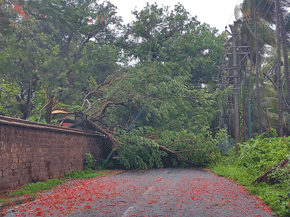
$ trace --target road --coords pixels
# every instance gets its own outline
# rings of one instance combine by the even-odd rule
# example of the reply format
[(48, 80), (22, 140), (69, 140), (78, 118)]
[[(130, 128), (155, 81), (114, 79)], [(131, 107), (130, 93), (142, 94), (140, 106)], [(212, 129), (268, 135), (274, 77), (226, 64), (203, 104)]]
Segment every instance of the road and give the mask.
[(254, 196), (247, 193), (245, 189), (232, 181), (201, 169), (194, 169), (167, 168), (163, 169), (139, 170), (126, 172), (111, 176), (95, 179), (80, 180), (67, 183), (57, 187), (53, 190), (43, 194), (34, 201), (15, 207), (7, 212), (5, 216), (9, 217), (14, 216), (114, 216), (122, 217), (135, 216), (210, 216), (236, 217), (247, 216), (264, 217), (273, 216), (270, 209), (261, 201)]

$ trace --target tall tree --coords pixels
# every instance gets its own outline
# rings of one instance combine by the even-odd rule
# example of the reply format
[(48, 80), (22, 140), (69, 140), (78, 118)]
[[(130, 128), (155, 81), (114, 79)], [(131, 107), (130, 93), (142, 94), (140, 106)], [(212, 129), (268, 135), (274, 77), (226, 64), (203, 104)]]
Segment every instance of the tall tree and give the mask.
[(280, 7), (280, 0), (275, 0), (275, 4), (276, 20), (276, 31), (277, 51), (277, 76), (278, 96), (278, 112), (279, 118), (278, 133), (281, 138), (283, 135), (283, 103), (282, 99), (283, 95), (282, 89), (281, 72), (281, 31), (280, 24), (281, 24), (280, 20), (281, 18), (280, 13), (281, 8)]
[(262, 133), (261, 113), (260, 100), (260, 92), (259, 75), (259, 56), (258, 45), (257, 22), (257, 15), (256, 6), (252, 0), (252, 8), (251, 8), (253, 13), (254, 21), (254, 29), (256, 49), (256, 93), (257, 107), (258, 123), (259, 129), (259, 133)]
[[(115, 6), (108, 2), (99, 4), (92, 1), (64, 1), (19, 1), (21, 5), (9, 4), (16, 15), (12, 21), (10, 26), (13, 37), (4, 38), (9, 45), (6, 50), (13, 59), (12, 66), (16, 69), (6, 70), (5, 75), (11, 79), (18, 78), (18, 83), (22, 90), (20, 95), (21, 101), (30, 101), (31, 98), (37, 97), (34, 92), (39, 90), (40, 86), (45, 86), (48, 88), (47, 93), (54, 91), (57, 101), (67, 104), (74, 104), (74, 102), (82, 99), (84, 94), (90, 90), (90, 84), (94, 81), (98, 83), (103, 82), (106, 76), (115, 71), (120, 69), (120, 65), (116, 62), (122, 62), (121, 54), (121, 49), (114, 45), (118, 32), (120, 26), (121, 18), (116, 16)], [(29, 84), (30, 80), (36, 81), (35, 85), (31, 89)], [(38, 111), (33, 114), (37, 115)]]
[[(280, 24), (281, 32), (281, 40), (283, 51), (284, 64), (283, 65), (284, 69), (284, 73), (286, 81), (287, 86), (288, 102), (290, 102), (290, 82), (289, 65), (288, 50), (288, 46), (286, 32), (286, 26), (281, 6), (281, 2), (280, 1), (280, 5), (276, 6), (278, 7), (278, 13)], [(282, 1), (284, 4), (285, 5), (289, 4), (290, 3), (286, 1)], [(285, 11), (287, 11), (286, 9)]]
[[(249, 57), (251, 64), (255, 64), (256, 78), (256, 84), (254, 88), (249, 88), (255, 92), (256, 96), (255, 100), (256, 102), (256, 107), (255, 111), (258, 128), (258, 131), (261, 132), (262, 127), (260, 99), (260, 75), (259, 71), (262, 60), (263, 54), (265, 53), (266, 49), (265, 45), (275, 46), (275, 35), (273, 31), (270, 26), (274, 21), (274, 6), (273, 2), (269, 0), (264, 1), (256, 0), (244, 0), (242, 4), (236, 8), (236, 12), (241, 12), (236, 14), (236, 19), (237, 17), (239, 25), (238, 29), (240, 38), (239, 43), (242, 46), (251, 46), (251, 52)], [(246, 72), (247, 59), (243, 58), (245, 59), (241, 63), (241, 72)], [(251, 77), (249, 77), (248, 82), (251, 81)], [(245, 78), (244, 82), (248, 81), (247, 80)]]
[(223, 49), (220, 42), (224, 41), (224, 36), (217, 36), (217, 30), (199, 22), (186, 11), (183, 5), (179, 4), (175, 5), (172, 10), (168, 7), (159, 7), (156, 3), (151, 5), (147, 4), (143, 10), (133, 12), (136, 19), (126, 28), (127, 35), (125, 47), (127, 49), (128, 55), (134, 57), (141, 62), (155, 61), (162, 62), (166, 62), (171, 61), (186, 69), (189, 69), (192, 82), (196, 84), (206, 83), (216, 74), (216, 66), (221, 62), (221, 58), (219, 54)]

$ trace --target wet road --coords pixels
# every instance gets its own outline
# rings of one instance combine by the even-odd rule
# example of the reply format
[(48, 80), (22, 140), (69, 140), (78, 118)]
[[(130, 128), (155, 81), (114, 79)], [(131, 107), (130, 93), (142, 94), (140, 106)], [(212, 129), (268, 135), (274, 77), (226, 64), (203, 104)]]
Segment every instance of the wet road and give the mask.
[(111, 176), (95, 179), (81, 180), (72, 182), (59, 186), (52, 191), (43, 194), (34, 201), (14, 208), (8, 211), (5, 216), (103, 216), (116, 216), (120, 217), (135, 216), (219, 216), (227, 217), (244, 216), (261, 216), (266, 217), (271, 216), (271, 210), (261, 201), (254, 196), (247, 193), (244, 188), (239, 186), (232, 181), (203, 170), (197, 169), (159, 169), (130, 171)]

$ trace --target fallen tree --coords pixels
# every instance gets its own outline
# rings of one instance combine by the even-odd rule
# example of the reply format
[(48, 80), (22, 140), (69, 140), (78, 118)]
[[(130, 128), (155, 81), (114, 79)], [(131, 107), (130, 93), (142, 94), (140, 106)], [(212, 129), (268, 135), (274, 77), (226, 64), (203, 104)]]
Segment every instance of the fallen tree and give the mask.
[[(164, 160), (167, 155), (174, 155), (183, 166), (201, 165), (205, 165), (217, 159), (221, 154), (218, 145), (222, 139), (226, 138), (226, 132), (221, 132), (214, 137), (207, 126), (211, 124), (216, 103), (216, 93), (210, 94), (203, 89), (199, 89), (186, 82), (186, 75), (170, 76), (168, 68), (173, 67), (169, 64), (165, 64), (151, 63), (151, 64), (139, 66), (129, 70), (111, 76), (94, 90), (85, 95), (82, 104), (84, 108), (83, 115), (75, 113), (80, 118), (79, 122), (70, 125), (69, 127), (77, 127), (83, 125), (108, 137), (112, 142), (114, 149), (118, 151), (119, 161), (128, 168), (145, 168), (154, 166), (161, 167), (169, 160)], [(88, 108), (84, 107), (88, 104)]]

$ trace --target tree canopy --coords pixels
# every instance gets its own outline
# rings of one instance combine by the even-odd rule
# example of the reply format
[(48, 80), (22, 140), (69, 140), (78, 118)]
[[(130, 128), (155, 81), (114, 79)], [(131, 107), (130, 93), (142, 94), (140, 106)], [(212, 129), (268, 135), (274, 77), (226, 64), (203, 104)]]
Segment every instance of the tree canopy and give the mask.
[(206, 24), (202, 24), (194, 17), (192, 17), (180, 3), (175, 5), (174, 9), (167, 7), (158, 7), (157, 3), (150, 5), (147, 2), (147, 6), (142, 10), (132, 12), (136, 20), (127, 26), (125, 38), (126, 42), (123, 47), (127, 52), (129, 56), (132, 56), (141, 62), (155, 61), (162, 62), (172, 62), (179, 63), (180, 67), (184, 67), (190, 74), (191, 78), (191, 82), (196, 84), (207, 83), (216, 73), (215, 67), (219, 65), (221, 60), (220, 55), (223, 49), (222, 43), (224, 38), (217, 35), (217, 30), (210, 27)]
[[(237, 66), (233, 65), (233, 32), (224, 32), (220, 35), (217, 30), (191, 16), (180, 2), (172, 8), (167, 6), (160, 6), (156, 3), (147, 5), (141, 10), (132, 11), (135, 20), (124, 26), (121, 17), (117, 16), (117, 8), (108, 1), (88, 1), (76, 0), (6, 1), (0, 3), (0, 16), (1, 20), (0, 59), (1, 78), (0, 85), (0, 113), (4, 115), (36, 121), (51, 122), (49, 110), (63, 109), (69, 112), (83, 112), (103, 132), (109, 136), (119, 150), (128, 145), (139, 147), (163, 147), (162, 151), (179, 154), (191, 162), (198, 160), (190, 150), (194, 150), (207, 156), (217, 156), (216, 150), (208, 148), (213, 144), (205, 143), (204, 147), (193, 142), (192, 138), (201, 136), (206, 141), (213, 140), (226, 121), (227, 132), (233, 136), (232, 130), (236, 124), (231, 114), (234, 108), (233, 93), (238, 89), (240, 108), (239, 114), (242, 139), (248, 140), (250, 131), (257, 134), (259, 126), (263, 131), (272, 126), (277, 128), (278, 103), (274, 100), (278, 98), (276, 84), (278, 77), (273, 71), (277, 65), (277, 61), (269, 54), (276, 49), (276, 38), (274, 26), (276, 15), (273, 1), (267, 1), (264, 5), (259, 1), (244, 1), (236, 10), (238, 19), (235, 23), (237, 52)], [(286, 34), (289, 23), (286, 18), (287, 1), (281, 1), (283, 17), (281, 24)], [(217, 78), (222, 68), (228, 82), (222, 89)], [(239, 86), (236, 90), (232, 82), (235, 78), (230, 72), (235, 67), (238, 71)], [(282, 82), (283, 89), (287, 89), (287, 68), (283, 66), (286, 70)], [(288, 110), (283, 113), (285, 121), (284, 132), (288, 129)], [(183, 136), (187, 141), (175, 143), (175, 139), (170, 139), (173, 134), (178, 142)], [(284, 98), (284, 107), (289, 103), (287, 93)], [(154, 162), (159, 162), (163, 155), (159, 153)], [(129, 126), (135, 130), (128, 136)], [(246, 46), (251, 50), (243, 56)], [(259, 101), (261, 105), (248, 102)], [(251, 103), (252, 114), (248, 115)], [(129, 162), (127, 158), (123, 158), (123, 162)], [(56, 120), (52, 118), (52, 123), (57, 124)], [(251, 130), (250, 115), (253, 123)], [(285, 50), (284, 59), (288, 58)], [(198, 159), (205, 158), (202, 154)], [(210, 157), (206, 161), (216, 158)], [(151, 164), (150, 159), (146, 164)]]

